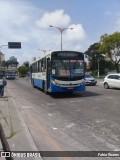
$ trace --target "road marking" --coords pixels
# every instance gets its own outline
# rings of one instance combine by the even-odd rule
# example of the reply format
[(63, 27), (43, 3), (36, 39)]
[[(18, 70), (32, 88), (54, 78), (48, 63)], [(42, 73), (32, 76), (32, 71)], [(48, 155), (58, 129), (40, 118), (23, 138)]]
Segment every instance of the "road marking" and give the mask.
[(105, 120), (96, 119), (96, 123), (101, 123), (105, 122)]
[(79, 102), (83, 102), (85, 100), (74, 100), (76, 101), (72, 100), (68, 102), (72, 103)]
[(30, 106), (23, 106), (20, 108), (24, 109), (28, 109), (32, 107)]
[(67, 125), (66, 128), (70, 128), (76, 125), (73, 123), (71, 123)]
[(57, 130), (59, 128), (51, 127), (53, 130)]
[(109, 97), (111, 96), (107, 97), (106, 98), (112, 99), (114, 97)]
[(46, 103), (46, 105), (51, 106), (57, 105), (54, 103)]
[(48, 116), (53, 116), (53, 114), (49, 113)]

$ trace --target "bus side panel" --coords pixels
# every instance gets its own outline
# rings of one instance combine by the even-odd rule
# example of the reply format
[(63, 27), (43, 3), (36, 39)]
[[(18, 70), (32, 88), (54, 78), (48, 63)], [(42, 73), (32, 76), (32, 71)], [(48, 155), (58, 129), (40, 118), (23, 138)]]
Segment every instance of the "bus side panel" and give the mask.
[(43, 89), (44, 85), (43, 86), (44, 80), (38, 79), (33, 79), (33, 82), (36, 87)]

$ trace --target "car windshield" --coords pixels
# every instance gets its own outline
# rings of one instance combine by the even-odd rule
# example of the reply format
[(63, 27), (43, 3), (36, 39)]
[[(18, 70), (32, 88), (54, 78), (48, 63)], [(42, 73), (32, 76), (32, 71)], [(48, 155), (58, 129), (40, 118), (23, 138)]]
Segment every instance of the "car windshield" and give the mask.
[(83, 75), (84, 71), (84, 65), (83, 60), (73, 60), (75, 59), (71, 60), (73, 59), (69, 60), (55, 60), (54, 58), (52, 65), (52, 75), (59, 77), (77, 77)]

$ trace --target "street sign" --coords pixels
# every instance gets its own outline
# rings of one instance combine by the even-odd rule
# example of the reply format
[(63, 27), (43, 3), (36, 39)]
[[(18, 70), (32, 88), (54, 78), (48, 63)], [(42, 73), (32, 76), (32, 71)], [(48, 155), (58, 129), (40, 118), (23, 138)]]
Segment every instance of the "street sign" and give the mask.
[(20, 49), (21, 47), (21, 42), (8, 42), (8, 48), (11, 49)]

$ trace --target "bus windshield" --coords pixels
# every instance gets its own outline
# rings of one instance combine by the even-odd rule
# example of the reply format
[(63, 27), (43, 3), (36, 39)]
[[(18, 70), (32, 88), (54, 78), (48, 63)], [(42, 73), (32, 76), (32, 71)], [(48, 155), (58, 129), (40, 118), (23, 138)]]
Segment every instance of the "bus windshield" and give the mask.
[(52, 64), (52, 75), (58, 77), (70, 77), (72, 78), (76, 77), (83, 76), (84, 72), (84, 64), (83, 60), (73, 59), (66, 60), (62, 59), (53, 59)]
[(5, 73), (8, 75), (15, 75), (15, 72), (9, 71)]

